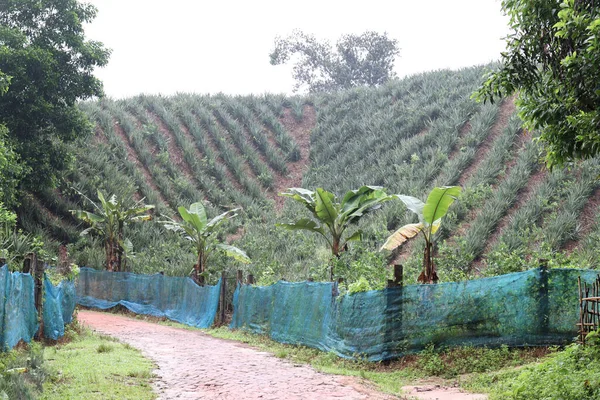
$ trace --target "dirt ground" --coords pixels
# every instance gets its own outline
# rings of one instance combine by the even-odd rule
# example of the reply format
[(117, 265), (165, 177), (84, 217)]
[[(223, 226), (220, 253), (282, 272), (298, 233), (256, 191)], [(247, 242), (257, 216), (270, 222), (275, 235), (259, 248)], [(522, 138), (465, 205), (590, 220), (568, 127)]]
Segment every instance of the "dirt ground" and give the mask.
[(270, 354), (253, 349), (240, 343), (214, 338), (199, 331), (188, 330), (160, 325), (113, 314), (82, 310), (78, 314), (79, 321), (97, 332), (112, 336), (141, 350), (144, 355), (157, 363), (156, 376), (153, 386), (160, 399), (370, 399), (380, 400), (397, 398), (377, 392), (356, 378), (322, 374), (308, 366), (289, 363)]
[(424, 384), (426, 385), (414, 386), (405, 386), (402, 388), (403, 392), (407, 398), (422, 400), (487, 400), (487, 395), (467, 393), (462, 392), (459, 388), (449, 387), (438, 385), (432, 385)]

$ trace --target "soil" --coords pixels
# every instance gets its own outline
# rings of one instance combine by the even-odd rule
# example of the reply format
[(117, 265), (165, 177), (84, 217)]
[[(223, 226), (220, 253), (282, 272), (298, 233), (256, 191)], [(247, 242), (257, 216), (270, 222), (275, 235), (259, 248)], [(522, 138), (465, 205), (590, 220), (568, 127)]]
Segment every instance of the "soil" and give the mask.
[(378, 392), (357, 378), (324, 374), (304, 365), (293, 364), (280, 359), (271, 354), (253, 349), (241, 343), (214, 338), (200, 331), (163, 326), (118, 315), (82, 310), (78, 314), (78, 320), (98, 332), (112, 336), (141, 350), (144, 355), (154, 361), (157, 366), (153, 386), (160, 399), (373, 399), (378, 400), (398, 398)]
[[(301, 155), (299, 160), (295, 162), (287, 162), (288, 173), (287, 176), (276, 175), (275, 180), (275, 191), (277, 194), (291, 187), (300, 187), (302, 183), (302, 177), (308, 168), (310, 152), (310, 135), (316, 124), (316, 112), (313, 106), (305, 105), (302, 119), (299, 123), (295, 120), (290, 109), (284, 109), (283, 116), (280, 121), (286, 130), (298, 145), (300, 150)], [(276, 203), (276, 210), (280, 211), (283, 207), (286, 198), (277, 195), (274, 199)]]
[[(597, 214), (600, 210), (600, 187), (595, 189), (581, 212), (579, 216), (578, 238), (585, 238), (591, 231), (595, 224)], [(576, 249), (579, 244), (579, 240), (570, 240), (563, 246), (563, 250), (570, 254)]]
[(137, 168), (141, 171), (144, 176), (146, 183), (156, 192), (160, 199), (164, 204), (169, 205), (169, 204), (166, 200), (154, 181), (153, 178), (146, 165), (145, 165), (140, 161), (127, 136), (120, 125), (116, 120), (113, 126), (113, 128), (116, 135), (120, 137), (125, 146), (127, 150), (128, 155), (128, 159), (135, 164)]
[(187, 181), (197, 188), (196, 181), (190, 166), (185, 162), (182, 149), (178, 144), (173, 132), (169, 130), (161, 118), (152, 113), (148, 113), (149, 117), (156, 125), (159, 131), (163, 136), (166, 139), (169, 158), (186, 177)]
[(411, 398), (422, 400), (487, 400), (489, 396), (482, 394), (465, 393), (458, 388), (432, 384), (433, 385), (411, 386), (404, 386), (402, 389), (405, 394)]
[[(520, 208), (523, 205), (530, 200), (534, 192), (537, 188), (545, 179), (548, 173), (547, 168), (541, 167), (536, 172), (531, 175), (527, 184), (520, 193), (514, 205), (510, 208), (505, 216), (501, 219), (492, 235), (488, 239), (485, 249), (481, 254), (488, 254), (490, 250), (494, 247), (509, 224), (513, 216)], [(483, 261), (480, 257), (472, 264), (475, 270), (480, 271), (484, 268)]]
[(469, 178), (474, 174), (480, 164), (485, 158), (490, 150), (496, 138), (500, 135), (510, 119), (511, 115), (515, 113), (516, 109), (514, 102), (514, 97), (511, 97), (504, 100), (500, 106), (496, 120), (490, 129), (490, 133), (478, 150), (475, 158), (471, 164), (461, 175), (459, 179), (459, 186), (464, 187)]

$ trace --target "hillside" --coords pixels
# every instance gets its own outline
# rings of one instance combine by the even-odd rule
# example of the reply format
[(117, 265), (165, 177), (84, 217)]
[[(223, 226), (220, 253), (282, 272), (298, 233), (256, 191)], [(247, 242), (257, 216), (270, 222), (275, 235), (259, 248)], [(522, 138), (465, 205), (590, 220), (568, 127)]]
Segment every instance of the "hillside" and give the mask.
[[(276, 194), (288, 187), (325, 188), (339, 194), (364, 184), (383, 185), (389, 192), (424, 197), (433, 186), (462, 185), (464, 193), (443, 226), (437, 260), (442, 281), (521, 270), (536, 265), (538, 257), (551, 259), (554, 265), (594, 266), (600, 256), (595, 241), (600, 236), (598, 175), (600, 167), (598, 158), (568, 168), (549, 171), (540, 162), (540, 151), (530, 133), (522, 131), (512, 98), (486, 105), (474, 103), (469, 97), (481, 81), (483, 67), (454, 71), (439, 71), (414, 76), (374, 89), (361, 88), (345, 92), (310, 97), (260, 96), (231, 97), (226, 95), (206, 96), (181, 94), (174, 97), (140, 96), (124, 100), (104, 100), (80, 104), (95, 125), (95, 137), (80, 140), (75, 146), (76, 166), (56, 190), (29, 194), (24, 200), (19, 214), (23, 228), (43, 235), (48, 243), (72, 243), (68, 249), (77, 263), (99, 267), (102, 261), (102, 246), (92, 239), (78, 237), (82, 229), (68, 211), (84, 204), (77, 190), (93, 198), (97, 188), (130, 199), (146, 198), (146, 202), (156, 205), (158, 214), (174, 216), (176, 208), (201, 199), (209, 204), (209, 213), (241, 206), (240, 229), (232, 225), (226, 230), (229, 239), (248, 251), (255, 263), (248, 267), (263, 281), (323, 278), (328, 253), (317, 237), (277, 230), (273, 223), (291, 220), (306, 211), (284, 201)], [(375, 286), (384, 284), (387, 271), (381, 268), (387, 261), (406, 265), (408, 281), (414, 281), (422, 258), (422, 244), (417, 240), (386, 258), (375, 251), (390, 232), (413, 218), (398, 201), (360, 223), (366, 234), (364, 243), (353, 247), (345, 265), (338, 265), (338, 274), (352, 281), (362, 274)], [(130, 264), (135, 271), (188, 274), (193, 257), (183, 241), (165, 232), (156, 222), (129, 229), (137, 254)], [(240, 267), (216, 258), (214, 270)]]

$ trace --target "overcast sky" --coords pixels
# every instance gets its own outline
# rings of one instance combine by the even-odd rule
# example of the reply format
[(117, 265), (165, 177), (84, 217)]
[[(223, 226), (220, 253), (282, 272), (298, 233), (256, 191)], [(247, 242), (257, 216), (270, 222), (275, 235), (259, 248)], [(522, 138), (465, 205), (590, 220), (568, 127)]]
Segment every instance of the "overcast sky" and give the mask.
[(154, 0), (86, 0), (98, 7), (98, 18), (85, 28), (87, 37), (102, 42), (113, 51), (108, 66), (97, 71), (96, 75), (104, 82), (106, 95), (118, 98), (144, 93), (172, 94), (180, 92), (243, 94), (268, 92), (292, 93), (291, 66), (270, 66), (268, 57), (276, 35), (285, 36), (297, 29), (334, 42), (341, 34), (354, 33), (359, 34), (367, 30), (383, 32), (398, 40), (401, 52), (394, 68), (399, 76), (444, 68), (457, 68), (486, 63), (498, 59), (505, 46), (501, 39), (508, 33), (507, 19), (501, 12), (499, 0), (459, 0), (335, 1), (327, 0), (279, 1), (257, 0), (252, 1)]

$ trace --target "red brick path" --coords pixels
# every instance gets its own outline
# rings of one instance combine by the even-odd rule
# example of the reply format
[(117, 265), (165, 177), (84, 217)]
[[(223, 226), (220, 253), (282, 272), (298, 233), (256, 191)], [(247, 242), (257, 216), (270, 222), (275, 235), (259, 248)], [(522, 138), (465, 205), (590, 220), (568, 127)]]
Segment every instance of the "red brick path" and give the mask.
[(154, 387), (160, 399), (347, 399), (390, 399), (395, 398), (377, 392), (363, 385), (356, 378), (322, 374), (307, 366), (292, 364), (277, 358), (270, 354), (252, 349), (240, 343), (214, 338), (201, 332), (164, 326), (112, 314), (83, 310), (78, 313), (78, 320), (98, 332), (115, 337), (141, 350), (143, 354), (153, 360), (157, 365)]

